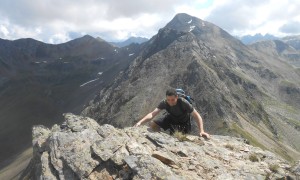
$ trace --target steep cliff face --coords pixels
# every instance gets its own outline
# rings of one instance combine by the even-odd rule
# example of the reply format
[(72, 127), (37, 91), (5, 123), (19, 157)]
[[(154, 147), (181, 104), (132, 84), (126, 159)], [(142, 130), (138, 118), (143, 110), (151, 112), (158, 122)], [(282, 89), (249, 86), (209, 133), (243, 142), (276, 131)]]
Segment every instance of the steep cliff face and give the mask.
[(131, 127), (123, 129), (118, 129), (106, 124), (100, 126), (95, 120), (85, 117), (76, 116), (72, 114), (65, 114), (65, 122), (60, 125), (54, 125), (51, 129), (41, 126), (37, 126), (33, 127), (33, 157), (29, 165), (22, 175), (21, 179), (123, 179), (256, 179), (295, 178), (300, 175), (299, 168), (299, 164), (293, 167), (283, 160), (272, 153), (247, 144), (244, 139), (225, 136), (214, 136), (209, 140), (205, 140), (197, 136), (188, 135), (186, 136), (171, 136), (163, 132), (151, 132), (146, 126), (137, 128)]
[(165, 96), (165, 90), (171, 87), (185, 89), (195, 100), (195, 106), (203, 117), (206, 130), (211, 133), (220, 134), (232, 134), (247, 138), (254, 145), (269, 149), (291, 160), (300, 158), (300, 133), (299, 128), (300, 110), (300, 77), (295, 69), (277, 57), (265, 54), (243, 44), (220, 28), (210, 23), (186, 14), (178, 14), (163, 28), (159, 30), (158, 34), (145, 43), (142, 50), (129, 67), (119, 74), (113, 84), (100, 91), (95, 99), (91, 101), (82, 113), (82, 115), (94, 118), (101, 124), (106, 123), (119, 127), (124, 127), (132, 125), (145, 115), (154, 109)]

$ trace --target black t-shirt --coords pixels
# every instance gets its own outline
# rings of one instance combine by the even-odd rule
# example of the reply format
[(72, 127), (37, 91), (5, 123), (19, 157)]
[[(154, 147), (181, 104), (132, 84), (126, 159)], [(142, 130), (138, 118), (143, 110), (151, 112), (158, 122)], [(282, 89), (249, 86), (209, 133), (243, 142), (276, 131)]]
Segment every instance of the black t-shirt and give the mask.
[(172, 106), (169, 105), (166, 100), (162, 100), (157, 107), (157, 108), (162, 110), (165, 109), (172, 117), (172, 119), (180, 121), (185, 119), (188, 117), (189, 113), (192, 113), (194, 109), (192, 105), (186, 100), (183, 98), (179, 97), (176, 105)]

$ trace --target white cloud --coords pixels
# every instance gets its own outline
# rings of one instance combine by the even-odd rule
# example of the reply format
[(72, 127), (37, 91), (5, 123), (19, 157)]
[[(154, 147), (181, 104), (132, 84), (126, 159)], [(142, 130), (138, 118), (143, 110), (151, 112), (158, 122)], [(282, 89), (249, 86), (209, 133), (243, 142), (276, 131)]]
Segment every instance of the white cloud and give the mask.
[(43, 40), (40, 35), (42, 34), (42, 28), (40, 27), (26, 27), (15, 24), (10, 23), (10, 21), (6, 18), (0, 18), (0, 38), (13, 40), (23, 38), (33, 38), (39, 40)]
[[(230, 1), (226, 0), (228, 1), (222, 5), (217, 6), (212, 10), (210, 15), (208, 16), (207, 20), (212, 22), (218, 25), (223, 28), (230, 33), (237, 35), (251, 34), (260, 33), (269, 33), (280, 36), (288, 35), (280, 31), (280, 27), (286, 23), (291, 21), (299, 16), (299, 12), (300, 6), (300, 2), (295, 0), (282, 1), (276, 0), (261, 1), (257, 0), (253, 1), (246, 1), (242, 0)], [(296, 21), (300, 22), (298, 17)], [(299, 31), (293, 33), (300, 33)]]
[(66, 32), (64, 33), (59, 33), (52, 35), (49, 39), (49, 43), (53, 44), (57, 44), (71, 40), (68, 34)]
[[(159, 27), (163, 26), (174, 14), (172, 6), (184, 2), (180, 0), (167, 0), (163, 1), (155, 0), (151, 1), (145, 0), (128, 0), (126, 3), (114, 0), (110, 1), (80, 0), (51, 1), (51, 0), (36, 1), (22, 0), (5, 0), (0, 2), (0, 19), (4, 18), (8, 19), (14, 32), (24, 32), (23, 38), (29, 36), (33, 38), (37, 36), (47, 42), (52, 42), (58, 37), (57, 34), (67, 34), (64, 32), (76, 32), (79, 34), (90, 34), (95, 36), (100, 35), (110, 35), (110, 37), (103, 37), (110, 40), (125, 39), (130, 35), (134, 33), (138, 36), (143, 36), (150, 37), (156, 33)], [(14, 33), (8, 38), (15, 39), (20, 37), (18, 34)], [(35, 31), (37, 28), (45, 31)], [(169, 18), (163, 18), (166, 14)]]
[(187, 1), (186, 4), (180, 4), (174, 7), (175, 14), (176, 13), (186, 13), (204, 20), (205, 19), (206, 19), (214, 8), (217, 8), (215, 7), (222, 4), (227, 1), (226, 0), (217, 2), (212, 0), (198, 0), (194, 1)]
[(281, 26), (280, 29), (281, 32), (289, 34), (298, 33), (300, 32), (300, 22), (298, 21), (291, 21)]
[(21, 0), (2, 0), (0, 3), (0, 38), (15, 39), (29, 37), (52, 43), (57, 43), (66, 41), (87, 34), (94, 36), (99, 36), (110, 41), (123, 40), (133, 35), (147, 37), (149, 38), (157, 33), (158, 29), (163, 27), (173, 18), (176, 13), (186, 13), (211, 22), (219, 26), (234, 35), (238, 35), (260, 33), (271, 33), (277, 35), (282, 35), (290, 33), (300, 33), (295, 26), (291, 32), (291, 25), (296, 24), (300, 22), (300, 15), (298, 11), (300, 8), (300, 1), (294, 0), (281, 1), (279, 0), (270, 0), (266, 1), (256, 0), (224, 0), (220, 1), (212, 0), (163, 0), (129, 0), (125, 1), (109, 0), (66, 0), (62, 1), (46, 0), (41, 1)]
[(0, 25), (0, 28), (1, 36), (6, 37), (8, 36), (9, 32), (7, 28), (3, 25)]

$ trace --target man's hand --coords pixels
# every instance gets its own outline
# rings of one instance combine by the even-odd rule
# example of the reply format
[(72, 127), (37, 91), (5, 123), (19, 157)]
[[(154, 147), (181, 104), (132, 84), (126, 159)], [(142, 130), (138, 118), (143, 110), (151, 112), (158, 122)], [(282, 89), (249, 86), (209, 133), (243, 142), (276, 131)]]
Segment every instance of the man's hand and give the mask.
[(135, 127), (139, 127), (141, 124), (140, 120), (139, 122), (138, 122), (133, 126)]
[(207, 138), (205, 139), (210, 139), (210, 135), (208, 133), (204, 132), (200, 132), (199, 136), (200, 135), (202, 137)]
[(157, 108), (156, 108), (151, 112), (149, 113), (134, 125), (134, 127), (136, 127), (140, 126), (140, 125), (145, 123), (149, 121), (155, 117), (161, 110)]

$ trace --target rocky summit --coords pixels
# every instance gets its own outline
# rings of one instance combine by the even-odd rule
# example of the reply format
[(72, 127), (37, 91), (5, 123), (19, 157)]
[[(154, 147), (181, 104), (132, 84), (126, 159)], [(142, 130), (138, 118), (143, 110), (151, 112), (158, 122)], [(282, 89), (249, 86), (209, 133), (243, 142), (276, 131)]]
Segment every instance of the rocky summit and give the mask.
[(153, 132), (145, 126), (141, 127), (128, 127), (123, 129), (119, 129), (107, 124), (100, 125), (92, 118), (78, 116), (68, 113), (64, 114), (65, 120), (61, 125), (55, 125), (50, 129), (43, 126), (33, 126), (33, 157), (30, 163), (21, 176), (21, 179), (123, 179), (238, 179), (272, 179), (283, 178), (296, 179), (299, 174), (300, 164), (292, 166), (285, 161), (272, 153), (250, 145), (243, 139), (226, 136), (219, 136), (213, 135), (210, 140), (205, 140), (197, 136), (177, 134), (172, 136), (164, 132)]

